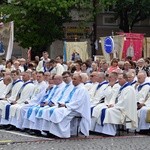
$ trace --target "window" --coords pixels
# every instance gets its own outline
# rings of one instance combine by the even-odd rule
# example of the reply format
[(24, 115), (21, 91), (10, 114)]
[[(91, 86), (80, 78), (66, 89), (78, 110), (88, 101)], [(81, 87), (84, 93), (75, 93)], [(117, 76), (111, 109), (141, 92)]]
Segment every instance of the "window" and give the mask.
[(118, 21), (113, 18), (115, 17), (110, 15), (108, 16), (104, 15), (103, 18), (103, 25), (117, 25), (118, 23)]

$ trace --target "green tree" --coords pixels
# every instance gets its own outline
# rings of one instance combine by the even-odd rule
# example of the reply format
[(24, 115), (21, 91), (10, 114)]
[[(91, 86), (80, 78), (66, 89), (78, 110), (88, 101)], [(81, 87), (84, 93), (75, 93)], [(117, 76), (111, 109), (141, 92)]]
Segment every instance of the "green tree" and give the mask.
[(41, 53), (41, 51), (45, 50), (49, 47), (51, 43), (57, 39), (61, 39), (64, 37), (63, 32), (63, 23), (67, 22), (72, 20), (70, 19), (69, 13), (72, 8), (76, 6), (77, 8), (80, 3), (80, 0), (27, 0), (15, 0), (10, 3), (3, 3), (0, 8), (0, 12), (3, 12), (3, 14), (10, 14), (9, 18), (3, 21), (7, 22), (13, 20), (14, 20), (15, 26), (15, 39), (22, 47), (26, 48), (31, 46), (33, 50), (34, 50), (38, 51), (35, 53)]
[(134, 26), (134, 25), (140, 21), (144, 20), (149, 17), (150, 17), (150, 1), (148, 0), (99, 0), (99, 4), (100, 3), (102, 7), (107, 8), (111, 6), (115, 6), (113, 10), (115, 13), (115, 19), (119, 19), (119, 28), (125, 32), (133, 31), (132, 30)]

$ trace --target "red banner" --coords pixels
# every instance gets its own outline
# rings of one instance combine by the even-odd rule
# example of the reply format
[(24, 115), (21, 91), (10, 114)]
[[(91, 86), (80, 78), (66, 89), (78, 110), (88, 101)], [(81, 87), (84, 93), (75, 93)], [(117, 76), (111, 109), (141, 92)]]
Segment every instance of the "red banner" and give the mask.
[(122, 58), (126, 58), (127, 56), (131, 56), (132, 58), (132, 60), (137, 60), (142, 57), (142, 53), (143, 45), (144, 34), (134, 33), (118, 33), (125, 36), (124, 45), (123, 49)]

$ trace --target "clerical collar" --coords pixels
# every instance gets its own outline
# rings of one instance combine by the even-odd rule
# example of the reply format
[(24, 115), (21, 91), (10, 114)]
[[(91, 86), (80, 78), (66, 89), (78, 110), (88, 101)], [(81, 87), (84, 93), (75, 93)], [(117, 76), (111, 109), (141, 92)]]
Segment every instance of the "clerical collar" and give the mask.
[(30, 80), (29, 80), (25, 82), (24, 83), (24, 84), (29, 83), (34, 83)]
[(137, 87), (138, 92), (139, 91), (144, 87), (142, 86), (149, 85), (150, 87), (150, 82), (145, 82), (141, 84)]
[(132, 85), (128, 82), (127, 82), (122, 86), (121, 86), (119, 91), (121, 91), (125, 88), (129, 86), (130, 86)]
[(138, 81), (134, 80), (131, 82), (129, 83), (132, 85), (133, 85)]

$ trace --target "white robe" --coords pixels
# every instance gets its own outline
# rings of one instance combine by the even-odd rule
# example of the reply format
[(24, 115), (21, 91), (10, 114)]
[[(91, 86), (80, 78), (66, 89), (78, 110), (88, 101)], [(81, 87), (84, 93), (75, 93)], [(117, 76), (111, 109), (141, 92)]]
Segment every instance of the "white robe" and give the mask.
[(58, 62), (55, 68), (56, 70), (56, 75), (63, 75), (61, 74), (65, 71), (63, 66), (59, 63)]
[[(45, 130), (47, 129), (47, 126), (46, 129), (45, 128), (45, 126), (43, 126), (43, 121), (49, 121), (50, 117), (50, 111), (55, 108), (58, 108), (58, 103), (65, 103), (65, 102), (68, 97), (70, 93), (73, 89), (74, 87), (72, 83), (70, 83), (69, 87), (67, 87), (66, 91), (64, 86), (64, 89), (61, 89), (61, 96), (60, 95), (57, 99), (57, 103), (55, 103), (55, 106), (51, 107), (48, 106), (47, 108), (47, 106), (43, 107), (40, 108), (37, 113), (35, 117), (36, 118), (30, 118), (31, 121), (34, 122), (34, 125), (29, 127), (37, 130), (43, 130), (41, 129)], [(53, 98), (52, 101), (53, 103)], [(63, 92), (63, 96), (62, 94)], [(59, 98), (61, 97), (61, 99)], [(41, 112), (41, 116), (40, 114)], [(41, 128), (40, 127), (41, 125)]]
[(50, 118), (50, 127), (49, 132), (59, 137), (62, 137), (67, 138), (71, 136), (70, 134), (71, 130), (70, 123), (73, 118), (77, 115), (81, 116), (80, 127), (82, 133), (86, 136), (90, 135), (89, 134), (90, 127), (91, 123), (90, 110), (90, 104), (89, 99), (90, 101), (89, 95), (87, 91), (83, 86), (82, 84), (81, 84), (77, 86), (77, 88), (75, 92), (70, 100), (70, 102), (66, 104), (66, 109), (65, 107), (57, 108), (55, 109)]
[(38, 66), (37, 65), (36, 69), (37, 72), (41, 71), (41, 70), (43, 66), (43, 61), (48, 62), (50, 61), (49, 57), (47, 60), (43, 60), (39, 61)]
[[(43, 107), (41, 107), (37, 112), (37, 113), (34, 112), (32, 113), (30, 118), (28, 119), (33, 122), (35, 123), (33, 125), (31, 122), (32, 126), (30, 124), (30, 128), (37, 129), (38, 131), (39, 127), (39, 121), (37, 121), (37, 119), (42, 119), (40, 118), (47, 120), (49, 120), (50, 116), (50, 110), (58, 107), (58, 103), (65, 103), (65, 101), (67, 98), (69, 94), (72, 90), (74, 87), (72, 83), (71, 82), (67, 88), (64, 88), (67, 86), (63, 87), (60, 87), (61, 92), (59, 96), (58, 93), (56, 96), (55, 94), (55, 98), (54, 96), (51, 101), (56, 105), (52, 107), (47, 106)], [(41, 125), (42, 123), (42, 121), (44, 120), (41, 120)]]
[(5, 97), (4, 93), (6, 89), (6, 87), (7, 87), (4, 83), (2, 79), (0, 82), (0, 98), (4, 98)]
[(0, 101), (0, 108), (2, 111), (2, 118), (6, 117), (5, 116), (5, 109), (6, 107), (5, 106), (9, 104), (11, 103), (9, 102), (15, 101), (18, 93), (23, 84), (23, 82), (21, 81), (19, 82), (18, 82), (12, 87), (11, 85), (12, 89), (11, 87), (10, 97), (7, 98), (7, 101), (5, 100)]
[[(137, 86), (136, 91), (136, 97), (137, 95), (136, 99), (137, 97), (137, 102), (141, 103), (145, 103), (147, 99), (148, 94), (150, 90), (150, 85), (144, 85), (140, 91), (138, 91), (138, 87), (140, 86)], [(144, 82), (143, 84), (142, 82), (142, 85), (146, 83), (148, 82)]]
[[(96, 89), (93, 91), (93, 95), (90, 98), (91, 107), (96, 106), (99, 102), (104, 96), (103, 93), (107, 86), (108, 86), (108, 84), (104, 84), (100, 88), (98, 88), (98, 90)], [(101, 82), (101, 85), (103, 82), (106, 82), (106, 81)], [(97, 84), (97, 86), (100, 84)], [(97, 88), (97, 87), (96, 88)]]
[(26, 85), (23, 89), (20, 95), (20, 97), (17, 101), (17, 104), (11, 105), (10, 110), (10, 116), (13, 117), (15, 116), (17, 109), (17, 108), (22, 106), (22, 104), (23, 106), (25, 101), (30, 99), (31, 98), (35, 87), (33, 83), (30, 83)]
[[(43, 110), (48, 107), (49, 107), (48, 105), (44, 107), (42, 107), (40, 108), (40, 103), (35, 104), (37, 105), (32, 105), (33, 109), (32, 107), (32, 110), (31, 114), (28, 119), (28, 110), (26, 111), (24, 119), (23, 126), (21, 127), (26, 128), (31, 128), (30, 126), (32, 125), (29, 125), (33, 123), (31, 122), (35, 122), (35, 117), (37, 113), (38, 110), (41, 109)], [(57, 103), (57, 99), (61, 96), (62, 89), (64, 88), (66, 84), (63, 82), (62, 83), (58, 85), (58, 87), (54, 93), (53, 97), (52, 94), (53, 92), (55, 88), (55, 87), (53, 88), (51, 93), (49, 94), (48, 98), (47, 98), (42, 102), (49, 102), (50, 100), (53, 101), (54, 105), (55, 104)], [(51, 97), (52, 96), (52, 99), (50, 99)]]
[(10, 83), (7, 85), (4, 84), (3, 80), (1, 80), (0, 83), (0, 99), (6, 98), (5, 97), (8, 92), (9, 92), (12, 85), (12, 83)]
[[(119, 84), (115, 84), (113, 87), (109, 86), (105, 89), (104, 94), (105, 100), (104, 98), (104, 103), (101, 103), (95, 106), (93, 110), (92, 117), (96, 118), (97, 119), (93, 119), (92, 122), (93, 126), (92, 124), (93, 128), (95, 125), (94, 125), (96, 122), (101, 124), (100, 121), (100, 119), (99, 119), (101, 115), (101, 111), (103, 108), (107, 108), (107, 105), (114, 104), (115, 104), (115, 99), (116, 101), (117, 94), (119, 90), (120, 86)], [(94, 129), (95, 128), (91, 129), (94, 130)]]
[(35, 105), (39, 103), (40, 103), (41, 100), (45, 93), (47, 87), (47, 83), (46, 85), (45, 81), (43, 81), (37, 84), (36, 85), (34, 88), (34, 90), (32, 94), (31, 98), (26, 99), (26, 102), (27, 100), (29, 104), (25, 104), (23, 103), (19, 106), (17, 106), (17, 111), (14, 117), (13, 117), (11, 122), (9, 123), (16, 126), (17, 126), (23, 118), (20, 117), (22, 117), (21, 114), (21, 109), (25, 106), (26, 108), (26, 105), (31, 105), (29, 106), (34, 105)]
[[(23, 122), (27, 122), (27, 116), (26, 112), (27, 112), (29, 108), (35, 107), (39, 105), (39, 102), (38, 104), (34, 103), (32, 102), (32, 98), (29, 102), (29, 104), (27, 104), (21, 107), (20, 110), (20, 117), (18, 121), (17, 119), (17, 122), (16, 127), (21, 129), (25, 127), (23, 127)], [(46, 97), (50, 94), (51, 94), (51, 93), (53, 89), (53, 88), (50, 89), (44, 92), (43, 93), (44, 88), (42, 88), (44, 86), (40, 86), (41, 88), (43, 90), (39, 90), (42, 92), (39, 92), (40, 100), (38, 101), (43, 102), (43, 99), (44, 101)], [(35, 96), (33, 96), (34, 98), (34, 102), (35, 102)], [(37, 97), (37, 101), (39, 98), (39, 97)]]
[[(106, 109), (105, 117), (103, 122), (104, 126), (100, 126), (102, 129), (102, 133), (109, 134), (111, 135), (112, 134), (107, 131), (111, 128), (113, 127), (111, 126), (108, 127), (107, 130), (103, 130), (107, 128), (105, 127), (109, 125), (124, 124), (126, 120), (131, 121), (131, 123), (126, 125), (127, 128), (137, 128), (138, 124), (137, 115), (137, 103), (136, 99), (135, 92), (134, 88), (131, 86), (126, 86), (128, 87), (124, 88), (118, 96), (118, 101), (113, 107)], [(113, 134), (114, 135), (115, 135), (115, 131)], [(96, 130), (97, 132), (97, 129)]]

